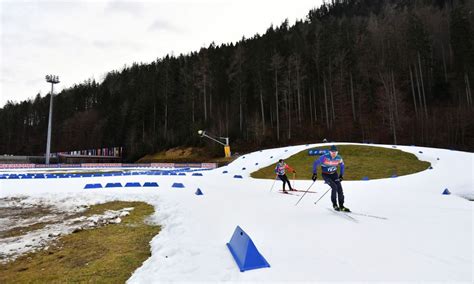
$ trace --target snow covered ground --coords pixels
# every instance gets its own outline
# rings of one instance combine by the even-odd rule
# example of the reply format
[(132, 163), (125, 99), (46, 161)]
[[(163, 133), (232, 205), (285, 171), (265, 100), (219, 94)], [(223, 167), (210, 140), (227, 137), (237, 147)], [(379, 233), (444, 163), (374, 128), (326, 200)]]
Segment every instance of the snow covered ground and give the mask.
[[(114, 200), (145, 201), (155, 206), (156, 212), (151, 219), (162, 225), (162, 231), (152, 239), (152, 255), (129, 279), (130, 283), (161, 283), (165, 281), (450, 281), (473, 282), (473, 204), (464, 197), (473, 198), (473, 153), (411, 146), (397, 146), (397, 148), (414, 154), (422, 160), (429, 161), (434, 169), (402, 177), (364, 181), (343, 181), (346, 205), (355, 212), (385, 217), (387, 220), (355, 215), (356, 222), (329, 210), (331, 203), (328, 193), (315, 207), (314, 202), (329, 188), (319, 179), (311, 189), (318, 193), (308, 193), (296, 207), (299, 196), (278, 194), (279, 181), (270, 193), (273, 180), (250, 179), (250, 173), (303, 150), (322, 145), (312, 144), (259, 151), (241, 157), (226, 167), (202, 172), (204, 176), (153, 176), (147, 175), (52, 179), (0, 180), (0, 197), (22, 197), (28, 203), (53, 204), (64, 209)], [(229, 241), (237, 225), (247, 232), (271, 267), (241, 273), (225, 244)], [(104, 185), (109, 182), (158, 182), (159, 188), (117, 188), (83, 189), (86, 183), (100, 183)], [(305, 190), (313, 181), (296, 181), (296, 188)], [(172, 188), (174, 182), (184, 183), (185, 188)], [(194, 193), (198, 187), (205, 194), (197, 197)], [(446, 187), (453, 195), (441, 195)], [(391, 148), (391, 145), (370, 145)], [(242, 180), (233, 176), (242, 175)]]

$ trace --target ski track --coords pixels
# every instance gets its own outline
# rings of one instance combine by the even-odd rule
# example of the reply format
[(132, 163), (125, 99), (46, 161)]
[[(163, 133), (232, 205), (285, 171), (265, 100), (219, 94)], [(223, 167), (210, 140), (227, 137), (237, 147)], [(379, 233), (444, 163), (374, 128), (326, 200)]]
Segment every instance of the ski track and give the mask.
[[(162, 226), (162, 231), (151, 240), (152, 256), (130, 276), (129, 283), (147, 283), (213, 281), (260, 281), (440, 281), (473, 283), (473, 203), (466, 200), (463, 196), (473, 197), (473, 153), (412, 146), (396, 146), (401, 150), (415, 154), (419, 159), (431, 162), (433, 169), (401, 177), (364, 181), (343, 181), (346, 204), (352, 211), (386, 217), (387, 220), (355, 215), (356, 223), (327, 211), (331, 205), (329, 192), (317, 205), (313, 204), (329, 187), (318, 180), (311, 189), (319, 193), (305, 195), (299, 204), (295, 206), (303, 191), (292, 198), (276, 192), (281, 185), (278, 180), (270, 193), (273, 180), (251, 179), (250, 173), (303, 150), (329, 144), (311, 144), (258, 151), (240, 157), (228, 166), (209, 171), (202, 171), (203, 176), (127, 176), (32, 180), (0, 180), (0, 197), (26, 197), (21, 202), (27, 206), (51, 204), (64, 210), (115, 200), (143, 201), (155, 206), (155, 212), (148, 220)], [(241, 273), (225, 244), (229, 241), (237, 224), (248, 233), (271, 267)], [(142, 182), (157, 181), (160, 188), (124, 188), (82, 189), (86, 183), (129, 182)], [(294, 187), (307, 189), (312, 181), (297, 180)], [(182, 182), (187, 188), (171, 188), (172, 182)], [(203, 197), (193, 194), (198, 187), (204, 192)], [(453, 195), (441, 195), (445, 187), (451, 191)], [(392, 148), (392, 145), (369, 145), (376, 147)], [(242, 175), (243, 179), (233, 179), (234, 174)], [(2, 219), (2, 226), (8, 223)], [(334, 143), (358, 145), (354, 143)]]

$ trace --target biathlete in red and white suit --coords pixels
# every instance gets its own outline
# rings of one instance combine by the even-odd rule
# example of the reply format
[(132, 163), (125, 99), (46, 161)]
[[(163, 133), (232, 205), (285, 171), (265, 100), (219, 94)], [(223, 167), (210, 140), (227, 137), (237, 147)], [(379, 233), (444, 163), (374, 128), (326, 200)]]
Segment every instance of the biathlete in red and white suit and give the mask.
[(285, 171), (288, 170), (294, 173), (296, 173), (296, 171), (285, 163), (282, 159), (280, 159), (275, 168), (275, 172), (279, 178), (283, 183), (283, 193), (287, 193), (286, 189), (285, 191), (285, 186), (287, 182), (288, 184), (290, 189), (288, 190), (292, 191), (295, 191), (291, 186), (290, 182), (287, 176), (286, 175)]

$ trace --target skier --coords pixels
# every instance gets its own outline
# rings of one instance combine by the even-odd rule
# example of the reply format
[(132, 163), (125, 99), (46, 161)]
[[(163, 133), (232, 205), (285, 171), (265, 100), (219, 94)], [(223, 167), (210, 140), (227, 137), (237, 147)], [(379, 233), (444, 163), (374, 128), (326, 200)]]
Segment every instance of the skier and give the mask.
[[(338, 151), (336, 146), (332, 145), (329, 152), (323, 155), (313, 163), (313, 173), (312, 180), (316, 182), (317, 176), (317, 169), (318, 165), (321, 165), (322, 172), (322, 176), (325, 182), (330, 186), (332, 190), (331, 195), (331, 201), (332, 201), (334, 210), (338, 211), (351, 212), (348, 208), (344, 207), (344, 197), (341, 182), (343, 180), (344, 170), (344, 163), (342, 157), (338, 155)], [(338, 176), (337, 169), (338, 164), (340, 167), (340, 173)], [(339, 203), (339, 207), (337, 203), (336, 194)]]
[(279, 178), (283, 183), (283, 193), (289, 193), (285, 190), (285, 186), (287, 182), (288, 184), (290, 189), (288, 190), (292, 191), (296, 191), (296, 190), (292, 188), (289, 180), (287, 176), (286, 175), (285, 171), (288, 169), (288, 170), (294, 172), (292, 173), (296, 173), (296, 171), (286, 164), (283, 160), (284, 159), (280, 159), (275, 168), (275, 172)]

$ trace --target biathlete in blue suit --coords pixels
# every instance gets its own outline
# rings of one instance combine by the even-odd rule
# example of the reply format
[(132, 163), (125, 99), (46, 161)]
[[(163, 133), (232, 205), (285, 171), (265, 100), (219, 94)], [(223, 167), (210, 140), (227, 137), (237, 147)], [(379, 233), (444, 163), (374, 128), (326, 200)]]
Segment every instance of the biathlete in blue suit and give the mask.
[[(341, 211), (350, 212), (348, 208), (344, 207), (344, 197), (341, 182), (343, 180), (344, 170), (344, 163), (342, 157), (338, 155), (338, 151), (336, 146), (332, 145), (329, 152), (323, 155), (313, 163), (313, 173), (312, 180), (316, 182), (317, 176), (317, 167), (321, 164), (322, 176), (325, 182), (330, 186), (332, 190), (331, 195), (331, 200), (333, 204), (333, 208), (337, 211)], [(340, 173), (338, 176), (337, 169), (338, 166), (340, 166)], [(337, 201), (340, 203), (338, 207)]]

